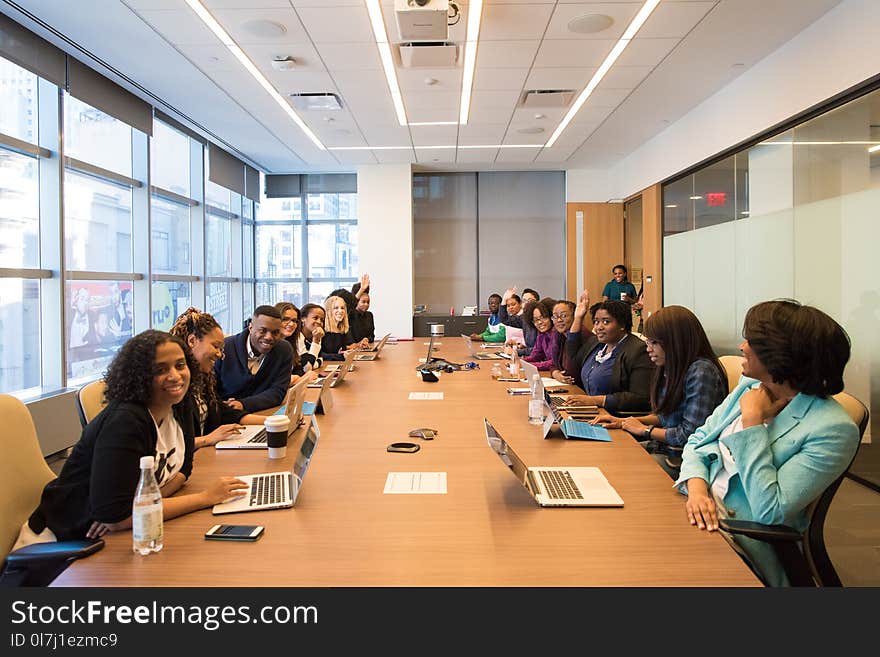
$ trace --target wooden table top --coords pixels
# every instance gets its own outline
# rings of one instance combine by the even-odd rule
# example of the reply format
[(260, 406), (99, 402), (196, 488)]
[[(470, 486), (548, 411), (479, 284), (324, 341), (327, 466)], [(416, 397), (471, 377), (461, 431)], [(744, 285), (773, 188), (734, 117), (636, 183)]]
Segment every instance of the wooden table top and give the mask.
[[(105, 536), (105, 549), (73, 564), (53, 582), (57, 586), (759, 586), (758, 580), (720, 536), (695, 529), (686, 521), (683, 497), (671, 486), (671, 480), (629, 434), (614, 430), (612, 443), (542, 439), (541, 428), (527, 423), (528, 396), (509, 396), (506, 387), (526, 385), (492, 381), (489, 370), (494, 361), (480, 361), (480, 369), (441, 374), (439, 383), (423, 383), (415, 369), (428, 343), (420, 339), (387, 345), (378, 361), (360, 362), (333, 393), (335, 404), (329, 415), (319, 415), (320, 438), (295, 508), (215, 516), (207, 509), (165, 522), (164, 550), (143, 558), (132, 552), (130, 531)], [(623, 508), (540, 508), (487, 445), (482, 420), (485, 416), (530, 466), (598, 466), (626, 503)], [(303, 430), (292, 436), (285, 459), (270, 460), (265, 450), (198, 450), (192, 477), (184, 490), (198, 490), (214, 477), (277, 471), (291, 468)], [(442, 495), (384, 495), (383, 491), (388, 471), (447, 472), (449, 493)], [(264, 525), (264, 537), (255, 543), (204, 541), (204, 532), (217, 523)], [(459, 337), (445, 337), (438, 353), (455, 362), (465, 362), (465, 351)], [(409, 440), (422, 445), (418, 453), (387, 453), (388, 443)], [(429, 426), (440, 432), (433, 442), (407, 438), (409, 430)], [(411, 392), (444, 392), (443, 401), (410, 401)]]

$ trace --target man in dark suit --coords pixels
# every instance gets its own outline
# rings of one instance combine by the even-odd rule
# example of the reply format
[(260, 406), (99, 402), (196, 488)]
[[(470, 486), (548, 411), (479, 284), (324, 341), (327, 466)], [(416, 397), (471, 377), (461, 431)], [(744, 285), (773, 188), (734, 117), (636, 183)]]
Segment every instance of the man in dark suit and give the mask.
[(273, 306), (263, 305), (256, 308), (248, 328), (234, 336), (227, 337), (224, 342), (225, 357), (217, 361), (214, 366), (219, 397), (230, 407), (250, 413), (278, 406), (283, 402), (289, 386), (293, 359), (292, 346), (286, 341), (281, 339), (281, 316)]

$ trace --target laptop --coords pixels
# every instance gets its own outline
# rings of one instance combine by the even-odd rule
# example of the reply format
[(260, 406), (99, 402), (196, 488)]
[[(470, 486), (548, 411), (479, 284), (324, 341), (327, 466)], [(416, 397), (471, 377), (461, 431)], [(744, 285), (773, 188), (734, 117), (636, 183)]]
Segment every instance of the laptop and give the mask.
[[(235, 437), (215, 443), (215, 449), (267, 449), (267, 439), (264, 425), (248, 425)], [(307, 380), (303, 378), (289, 389), (284, 404), (284, 410), (290, 421), (288, 436), (292, 434), (301, 423), (303, 415), (302, 409)]]
[[(320, 391), (316, 402), (303, 402), (304, 408), (307, 407), (303, 414), (312, 415), (316, 413), (326, 414), (333, 408), (333, 398), (330, 389), (335, 377), (331, 376), (324, 376), (319, 382)], [(310, 388), (314, 387), (313, 382), (306, 386)]]
[(294, 505), (300, 492), (318, 437), (313, 422), (307, 431), (291, 471), (274, 472), (251, 475), (237, 475), (237, 477), (249, 484), (249, 489), (245, 494), (213, 506), (213, 514), (217, 515), (240, 512), (289, 508)]
[(469, 353), (471, 358), (479, 360), (500, 360), (503, 358), (498, 353), (492, 352), (477, 352), (470, 337), (462, 333), (461, 336)]
[(347, 353), (345, 359), (341, 364), (337, 363), (325, 365), (323, 371), (327, 373), (307, 385), (311, 388), (318, 388), (323, 387), (324, 379), (331, 378), (330, 387), (334, 387), (343, 381), (347, 373), (353, 369), (352, 364), (357, 352), (352, 350)]
[(360, 361), (372, 361), (378, 359), (380, 353), (391, 334), (388, 333), (377, 343), (363, 350), (355, 356), (355, 360)]
[(619, 507), (625, 503), (597, 467), (528, 467), (518, 456), (510, 445), (501, 437), (488, 420), (484, 418), (487, 441), (490, 447), (513, 473), (538, 504), (544, 507), (553, 506), (608, 506)]

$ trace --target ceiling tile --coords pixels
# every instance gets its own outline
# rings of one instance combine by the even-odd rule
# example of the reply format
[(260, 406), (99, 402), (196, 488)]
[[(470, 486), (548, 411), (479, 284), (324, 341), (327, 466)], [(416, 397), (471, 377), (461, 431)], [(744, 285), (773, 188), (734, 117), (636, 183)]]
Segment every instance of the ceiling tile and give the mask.
[(717, 3), (713, 1), (696, 2), (664, 2), (660, 3), (639, 31), (637, 37), (648, 38), (683, 37), (687, 35)]
[(456, 152), (456, 148), (446, 149), (423, 149), (415, 148), (417, 162), (429, 164), (434, 163), (448, 163), (455, 162)]
[(534, 126), (520, 124), (519, 126), (511, 124), (502, 143), (506, 145), (538, 144), (543, 145), (549, 138), (551, 134), (550, 130), (544, 129), (544, 132), (533, 134), (523, 134), (517, 131), (520, 129), (528, 129)]
[(455, 145), (457, 137), (458, 126), (410, 126), (410, 132), (412, 136), (412, 143), (417, 147)]
[(545, 40), (541, 44), (533, 66), (543, 68), (565, 67), (570, 68), (599, 67), (613, 47), (617, 41), (609, 40)]
[(526, 89), (571, 89), (579, 91), (584, 88), (596, 71), (596, 68), (533, 68), (526, 83)]
[(335, 70), (331, 69), (331, 73), (338, 87), (344, 92), (351, 90), (366, 91), (378, 96), (381, 95), (390, 99), (390, 94), (384, 73), (381, 69), (347, 70)]
[(655, 66), (674, 49), (681, 39), (666, 39), (662, 38), (652, 39), (637, 36), (627, 47), (620, 56), (614, 66)]
[(174, 44), (209, 45), (215, 45), (220, 41), (208, 27), (204, 25), (194, 12), (187, 8), (183, 10), (174, 11), (164, 10), (149, 10), (139, 11), (138, 15), (167, 40)]
[(370, 69), (381, 69), (382, 65), (376, 43), (355, 44), (351, 43), (334, 44), (322, 43), (316, 46), (319, 53), (328, 69), (334, 71)]
[(372, 151), (379, 163), (416, 163), (416, 159), (415, 152), (411, 149), (406, 150), (388, 150)]
[(242, 65), (222, 43), (217, 42), (212, 45), (201, 45), (181, 44), (176, 47), (186, 58), (204, 72), (242, 69)]
[[(325, 71), (325, 67), (318, 54), (317, 50), (309, 43), (280, 43), (276, 45), (250, 45), (243, 47), (244, 51), (261, 70), (275, 72), (271, 65), (274, 56), (289, 56), (295, 59), (296, 67), (289, 73), (296, 73), (304, 71)], [(288, 71), (281, 71), (276, 74), (283, 75)]]
[(555, 145), (554, 147), (542, 149), (535, 161), (538, 162), (558, 162), (563, 163), (577, 150), (578, 146), (561, 146)]
[[(444, 69), (418, 68), (399, 68), (397, 71), (398, 83), (402, 91), (412, 91), (423, 92), (432, 94), (436, 92), (452, 92), (460, 95), (462, 79), (462, 69), (458, 68)], [(425, 82), (429, 79), (434, 80), (435, 84), (429, 85)]]
[(499, 108), (511, 111), (518, 101), (520, 96), (520, 89), (512, 90), (473, 90), (471, 96), (471, 111), (476, 107), (487, 108)]
[[(290, 0), (200, 0), (204, 5), (210, 9), (221, 9), (236, 8), (240, 9), (257, 8), (270, 8), (275, 7), (290, 8)], [(138, 0), (142, 3), (154, 2), (154, 0)], [(179, 4), (181, 0), (174, 0)], [(125, 1), (130, 3), (130, 0)]]
[(429, 109), (446, 110), (450, 111), (454, 114), (458, 112), (460, 103), (461, 96), (460, 92), (432, 92), (422, 93), (403, 91), (403, 99), (408, 113), (410, 110)]
[(514, 109), (512, 104), (503, 108), (478, 106), (472, 103), (469, 114), (468, 123), (483, 124), (508, 124)]
[(368, 145), (362, 137), (356, 128), (343, 128), (320, 126), (316, 126), (313, 121), (309, 121), (319, 139), (329, 148), (344, 146), (344, 147), (363, 146)]
[(368, 164), (376, 164), (377, 161), (372, 152), (368, 150), (357, 150), (355, 151), (332, 151), (335, 158), (338, 159), (341, 164), (351, 165)]
[(499, 149), (494, 148), (492, 149), (458, 149), (456, 159), (456, 163), (490, 163), (494, 162)]
[(531, 67), (541, 41), (539, 40), (502, 41), (485, 41), (481, 38), (478, 49), (476, 61), (477, 69), (482, 67), (489, 68), (527, 68)]
[(538, 149), (526, 149), (510, 148), (508, 149), (500, 149), (495, 161), (497, 163), (528, 163), (534, 161), (538, 153)]
[[(554, 127), (564, 116), (569, 107), (554, 107), (552, 108), (518, 108), (514, 111), (511, 123), (516, 124), (521, 127), (526, 124), (532, 126), (537, 126), (547, 128)], [(543, 115), (539, 120), (536, 115)]]
[(632, 89), (638, 86), (644, 79), (655, 68), (652, 66), (620, 66), (617, 61), (606, 74), (601, 82), (600, 86), (609, 88), (622, 89)]
[(365, 5), (348, 7), (313, 7), (298, 9), (297, 12), (313, 42), (317, 43), (375, 43), (368, 15)]
[(473, 87), (474, 90), (518, 90), (522, 89), (528, 72), (528, 68), (490, 68), (477, 66), (475, 73)]
[[(640, 2), (621, 2), (617, 3), (591, 3), (557, 4), (544, 37), (546, 39), (619, 39), (642, 5)], [(601, 31), (587, 34), (573, 32), (568, 29), (569, 22), (578, 17), (591, 14), (608, 16), (614, 21), (609, 27)]]
[(324, 72), (275, 72), (271, 75), (267, 73), (267, 77), (282, 95), (294, 93), (336, 93), (337, 89), (328, 73)]
[(362, 115), (358, 121), (362, 133), (370, 145), (379, 146), (393, 146), (406, 145), (410, 144), (411, 140), (409, 128), (405, 126), (398, 126), (395, 118), (394, 125), (388, 125), (388, 121), (376, 121), (376, 115)]
[(406, 106), (407, 117), (410, 123), (417, 122), (438, 122), (457, 121), (459, 116), (459, 108), (457, 102), (454, 108), (425, 107), (417, 108), (412, 108)]
[(466, 125), (459, 126), (458, 135), (458, 141), (459, 145), (496, 145), (501, 143), (507, 128), (507, 124), (478, 124), (470, 123)]
[[(264, 45), (274, 43), (308, 43), (309, 39), (295, 11), (289, 6), (285, 9), (231, 9), (217, 10), (212, 12), (217, 20), (237, 43), (242, 46), (251, 44), (258, 45)], [(260, 27), (259, 23), (272, 23), (283, 26), (284, 33), (276, 37), (252, 31)]]
[[(361, 6), (364, 0), (282, 0), (285, 2), (291, 4), (296, 8), (305, 7), (350, 6)], [(222, 0), (232, 2), (240, 2), (243, 0)], [(263, 2), (268, 0), (252, 0), (255, 2)], [(279, 0), (270, 0), (277, 1)]]
[(489, 5), (484, 6), (480, 34), (480, 42), (486, 41), (536, 39), (541, 38), (548, 23), (553, 9), (552, 5)]
[(595, 89), (590, 95), (584, 107), (617, 107), (631, 92), (631, 90), (625, 89), (606, 89), (601, 86)]

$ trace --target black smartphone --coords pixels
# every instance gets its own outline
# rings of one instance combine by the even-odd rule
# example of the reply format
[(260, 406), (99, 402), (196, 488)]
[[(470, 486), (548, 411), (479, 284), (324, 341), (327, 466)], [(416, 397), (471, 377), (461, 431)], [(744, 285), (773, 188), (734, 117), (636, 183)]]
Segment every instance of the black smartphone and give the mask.
[(438, 382), (439, 378), (432, 371), (421, 369), (420, 373), (424, 382)]
[(264, 526), (231, 525), (219, 524), (214, 526), (205, 533), (205, 539), (212, 540), (256, 541), (261, 537), (264, 531)]
[(391, 452), (398, 452), (413, 453), (419, 451), (420, 447), (418, 444), (413, 443), (401, 442), (389, 444), (386, 451)]

